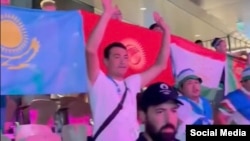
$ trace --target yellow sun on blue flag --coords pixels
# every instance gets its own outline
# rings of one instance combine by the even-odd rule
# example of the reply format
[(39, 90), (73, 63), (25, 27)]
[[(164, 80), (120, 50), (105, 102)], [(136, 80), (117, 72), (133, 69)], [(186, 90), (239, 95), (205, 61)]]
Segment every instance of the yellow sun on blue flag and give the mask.
[(83, 24), (83, 20), (78, 11), (62, 11), (50, 12), (38, 10), (1, 6), (1, 20), (0, 24), (1, 36), (0, 40), (1, 46), (1, 95), (13, 95), (46, 94), (55, 93), (60, 94), (79, 93), (86, 92), (87, 88), (87, 80), (86, 65), (84, 49)]

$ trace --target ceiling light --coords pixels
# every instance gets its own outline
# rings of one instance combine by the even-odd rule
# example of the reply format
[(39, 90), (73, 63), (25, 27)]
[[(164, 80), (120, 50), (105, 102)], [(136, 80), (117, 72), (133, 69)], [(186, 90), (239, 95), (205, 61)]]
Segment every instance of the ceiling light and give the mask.
[(198, 34), (196, 34), (195, 37), (200, 37), (200, 35)]
[(147, 9), (145, 7), (141, 7), (143, 8), (141, 8), (139, 9), (143, 11)]

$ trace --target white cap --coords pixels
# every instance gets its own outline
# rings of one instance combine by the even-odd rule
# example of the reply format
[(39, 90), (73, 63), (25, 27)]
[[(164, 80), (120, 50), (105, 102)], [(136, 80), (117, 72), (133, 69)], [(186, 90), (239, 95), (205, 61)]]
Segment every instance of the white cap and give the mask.
[(177, 84), (178, 86), (186, 80), (191, 79), (196, 79), (200, 81), (201, 83), (202, 81), (202, 79), (196, 75), (195, 74), (194, 70), (193, 70), (189, 68), (182, 70), (177, 76), (176, 81), (177, 79)]
[(40, 7), (43, 7), (45, 3), (50, 3), (55, 4), (55, 1), (53, 0), (42, 0), (40, 3)]

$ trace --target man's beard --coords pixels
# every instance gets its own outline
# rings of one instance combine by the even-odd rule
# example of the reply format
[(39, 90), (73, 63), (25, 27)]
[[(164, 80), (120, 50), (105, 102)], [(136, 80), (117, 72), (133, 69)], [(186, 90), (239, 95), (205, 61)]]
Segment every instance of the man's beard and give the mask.
[[(164, 125), (158, 132), (157, 132), (152, 124), (148, 123), (146, 125), (146, 130), (147, 134), (151, 137), (153, 141), (174, 141), (175, 139), (176, 132), (176, 128), (173, 126), (175, 125), (169, 124)], [(169, 128), (173, 130), (173, 132), (163, 132), (164, 129), (168, 129)]]

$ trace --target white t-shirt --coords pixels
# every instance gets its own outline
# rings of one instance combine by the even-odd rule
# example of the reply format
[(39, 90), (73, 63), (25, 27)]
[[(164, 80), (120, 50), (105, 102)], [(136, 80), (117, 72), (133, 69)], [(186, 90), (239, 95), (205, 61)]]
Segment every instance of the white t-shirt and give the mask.
[[(128, 88), (127, 95), (124, 103), (123, 108), (108, 126), (104, 129), (102, 133), (98, 136), (97, 141), (133, 141), (137, 139), (139, 134), (139, 126), (137, 121), (136, 96), (140, 90), (141, 84), (141, 77), (138, 73), (137, 75), (132, 75), (125, 79), (126, 84)], [(91, 108), (93, 113), (94, 125), (94, 134), (96, 132), (104, 121), (113, 111), (116, 107), (120, 101), (125, 90), (124, 81), (116, 81), (121, 91), (119, 94), (117, 90), (117, 87), (111, 79), (106, 75), (101, 71), (100, 71), (96, 80), (93, 85), (90, 89), (90, 100)]]
[[(191, 125), (200, 118), (201, 118), (205, 117), (203, 115), (199, 115), (194, 112), (192, 106), (187, 101), (180, 99), (179, 100), (184, 104), (177, 109), (178, 119), (181, 120), (181, 123), (178, 128), (177, 135), (176, 133), (176, 138), (181, 141), (186, 141), (186, 125)], [(201, 99), (200, 98), (199, 103), (196, 104), (202, 109), (203, 109), (202, 103), (203, 103)], [(211, 125), (213, 122), (214, 121), (210, 121)]]

